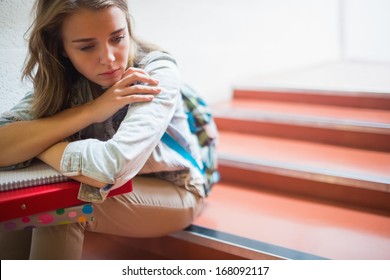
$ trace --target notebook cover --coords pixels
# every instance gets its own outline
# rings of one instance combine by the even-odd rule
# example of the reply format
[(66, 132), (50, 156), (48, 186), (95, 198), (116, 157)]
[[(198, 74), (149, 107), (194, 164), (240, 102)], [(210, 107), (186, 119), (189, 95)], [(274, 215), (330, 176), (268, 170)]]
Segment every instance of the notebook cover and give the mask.
[(63, 175), (50, 166), (41, 161), (34, 159), (29, 166), (22, 168), (14, 170), (0, 170), (0, 191), (6, 191), (23, 188), (48, 184), (64, 182), (71, 180), (69, 178)]
[(48, 226), (61, 225), (80, 222), (89, 222), (94, 220), (94, 209), (92, 204), (83, 204), (80, 205), (43, 212), (10, 220), (5, 221), (0, 223), (0, 232), (8, 232), (17, 230), (21, 230), (31, 228)]
[[(0, 192), (0, 222), (48, 211), (56, 210), (56, 209), (69, 207), (86, 203), (77, 199), (80, 183), (76, 181), (68, 181), (66, 182), (56, 183), (19, 189)], [(130, 181), (120, 187), (108, 193), (108, 197), (129, 192), (132, 192), (132, 182)]]

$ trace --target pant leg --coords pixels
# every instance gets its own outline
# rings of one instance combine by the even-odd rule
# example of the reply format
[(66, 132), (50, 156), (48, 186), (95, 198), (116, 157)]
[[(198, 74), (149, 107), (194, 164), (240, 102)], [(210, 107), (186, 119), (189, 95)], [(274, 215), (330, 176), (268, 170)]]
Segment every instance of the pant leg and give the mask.
[(154, 237), (163, 236), (172, 232), (182, 229), (191, 224), (194, 219), (199, 213), (203, 205), (203, 198), (187, 190), (160, 179), (138, 176), (133, 179), (133, 192), (126, 194), (108, 198), (103, 204), (94, 204), (94, 213), (95, 221), (85, 229), (92, 231), (130, 237)]
[(152, 237), (163, 236), (167, 234), (184, 228), (192, 223), (193, 219), (197, 216), (201, 209), (203, 204), (203, 198), (163, 180), (153, 178), (137, 177), (133, 179), (133, 192), (126, 194), (108, 198), (104, 203), (98, 204), (94, 204), (94, 222), (85, 224), (77, 223), (72, 224), (47, 227), (40, 227), (33, 230), (30, 259), (81, 259), (84, 236), (84, 229), (102, 233), (132, 237)]
[(35, 228), (33, 231), (32, 238), (30, 255), (30, 259), (44, 260), (48, 259), (52, 260), (56, 259), (61, 260), (66, 260), (81, 259), (84, 237), (85, 224), (81, 223), (73, 223), (71, 224), (61, 225)]
[(16, 231), (8, 232), (0, 232), (0, 260), (25, 260), (29, 259), (31, 241), (32, 231), (31, 229), (25, 230)]

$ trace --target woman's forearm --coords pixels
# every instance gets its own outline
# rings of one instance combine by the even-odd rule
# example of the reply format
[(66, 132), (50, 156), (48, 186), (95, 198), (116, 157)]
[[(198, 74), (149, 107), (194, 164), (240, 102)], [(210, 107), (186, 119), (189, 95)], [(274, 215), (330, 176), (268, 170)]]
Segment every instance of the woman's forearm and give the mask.
[(23, 121), (11, 123), (4, 126), (0, 127), (0, 167), (12, 165), (32, 158), (38, 155), (53, 145), (59, 142), (86, 127), (94, 122), (93, 115), (88, 109), (88, 104), (65, 110), (53, 116), (45, 118), (29, 121)]
[(157, 87), (158, 81), (153, 79), (141, 69), (128, 68), (122, 79), (116, 83), (105, 92), (97, 98), (85, 104), (65, 110), (53, 116), (36, 120), (16, 122), (0, 127), (0, 167), (16, 164), (32, 158), (38, 155), (50, 147), (93, 123), (104, 121), (111, 116), (121, 108), (128, 104), (140, 102), (149, 102), (153, 100), (154, 95), (159, 94), (162, 88)]
[[(47, 164), (51, 166), (57, 170), (57, 171), (61, 172), (60, 167), (62, 156), (68, 144), (67, 142), (61, 142), (52, 146), (38, 155), (38, 158)], [(78, 175), (69, 177), (75, 180), (95, 187), (101, 188), (107, 185), (108, 184), (93, 179), (82, 175)]]

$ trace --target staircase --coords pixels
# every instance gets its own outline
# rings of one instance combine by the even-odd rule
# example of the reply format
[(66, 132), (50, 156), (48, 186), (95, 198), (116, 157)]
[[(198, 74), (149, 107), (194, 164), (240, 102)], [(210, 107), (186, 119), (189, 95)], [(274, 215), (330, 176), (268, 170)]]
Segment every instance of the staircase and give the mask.
[(235, 90), (233, 101), (215, 108), (216, 121), (221, 133), (219, 149), (220, 167), (225, 181), (236, 181), (256, 185), (263, 188), (324, 199), (341, 203), (390, 213), (390, 95), (383, 94), (363, 93), (276, 91), (243, 91)]
[(216, 186), (207, 202), (204, 212), (191, 228), (192, 234), (186, 240), (205, 238), (208, 233), (213, 242), (225, 234), (225, 240), (218, 245), (214, 244), (215, 248), (252, 259), (323, 259), (390, 259), (390, 94), (355, 92), (328, 92), (324, 91), (269, 89), (244, 90), (236, 89), (230, 102), (215, 106), (214, 113), (220, 133), (218, 150), (222, 183)]
[[(134, 239), (88, 233), (84, 258), (157, 259), (365, 259), (390, 259), (390, 95), (368, 92), (344, 92), (309, 90), (262, 89), (254, 90), (235, 90), (231, 101), (215, 106), (213, 111), (220, 134), (218, 149), (220, 172), (223, 180), (214, 187), (210, 196), (206, 199), (204, 211), (189, 228), (166, 237), (150, 239)], [(106, 249), (98, 251), (102, 244), (107, 244)]]

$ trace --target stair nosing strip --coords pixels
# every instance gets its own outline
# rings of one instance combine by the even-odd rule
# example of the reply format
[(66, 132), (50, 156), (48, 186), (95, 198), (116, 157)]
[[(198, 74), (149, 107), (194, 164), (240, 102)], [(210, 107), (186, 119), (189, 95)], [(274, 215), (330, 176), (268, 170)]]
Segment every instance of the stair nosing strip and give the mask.
[[(189, 241), (201, 245), (210, 245), (208, 241), (216, 243), (217, 242), (213, 248), (229, 253), (233, 253), (225, 249), (227, 245), (228, 248), (240, 249), (240, 256), (251, 255), (267, 255), (282, 259), (319, 260), (325, 260), (326, 258), (300, 251), (252, 239), (204, 227), (192, 224), (183, 231), (171, 234), (171, 236)], [(203, 240), (197, 243), (194, 239), (195, 236)]]
[(237, 113), (236, 111), (233, 118), (231, 110), (228, 115), (227, 112), (215, 111), (214, 114), (214, 118), (222, 118), (234, 120), (235, 119), (245, 121), (264, 121), (269, 122), (299, 125), (306, 126), (311, 125), (315, 125), (319, 127), (327, 127), (331, 126), (331, 128), (340, 130), (344, 129), (351, 130), (358, 130), (356, 129), (371, 131), (386, 132), (390, 135), (390, 124), (384, 123), (365, 121), (359, 121), (347, 119), (335, 119), (323, 117), (309, 117), (299, 116), (294, 114), (272, 113), (269, 112), (265, 113), (252, 110), (248, 109), (249, 113), (243, 111), (244, 109)]
[(357, 97), (364, 98), (383, 98), (387, 100), (390, 99), (390, 93), (386, 90), (369, 90), (349, 89), (343, 88), (345, 89), (326, 87), (327, 88), (305, 87), (288, 87), (278, 86), (273, 84), (266, 86), (251, 86), (239, 85), (234, 88), (234, 91), (240, 92), (253, 92), (283, 94), (292, 94), (290, 95), (299, 94), (313, 95), (328, 96), (332, 96), (344, 98), (353, 98)]
[(330, 182), (344, 184), (364, 189), (368, 189), (386, 192), (390, 192), (390, 178), (377, 176), (368, 178), (363, 176), (357, 176), (357, 174), (348, 174), (344, 172), (337, 172), (329, 170), (327, 171), (306, 166), (293, 164), (261, 160), (249, 157), (236, 156), (218, 152), (218, 161), (220, 165), (227, 162), (234, 163), (242, 165), (254, 167), (258, 170), (279, 175), (283, 175), (297, 178), (310, 179), (315, 179), (322, 182), (328, 183)]

